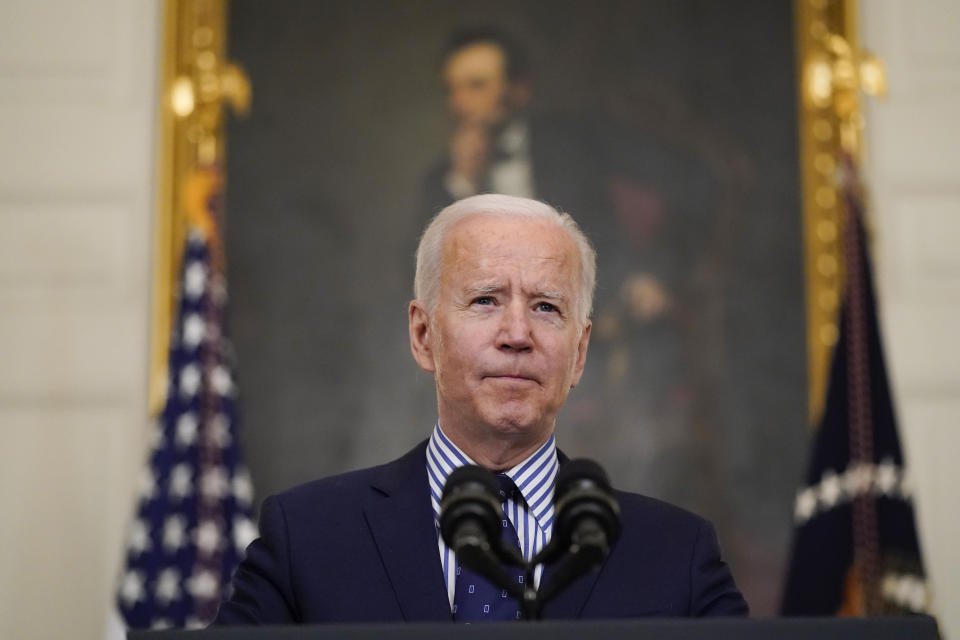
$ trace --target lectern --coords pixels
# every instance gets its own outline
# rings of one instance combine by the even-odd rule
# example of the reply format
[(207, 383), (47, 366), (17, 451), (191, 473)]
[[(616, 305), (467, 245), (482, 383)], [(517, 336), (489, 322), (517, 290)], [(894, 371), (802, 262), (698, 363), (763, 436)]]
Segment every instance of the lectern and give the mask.
[(130, 640), (446, 640), (454, 636), (475, 640), (780, 640), (939, 640), (937, 625), (933, 618), (926, 616), (910, 617), (840, 618), (761, 618), (659, 619), (604, 621), (579, 620), (521, 623), (513, 622), (464, 625), (460, 624), (372, 624), (259, 627), (231, 627), (194, 631), (173, 630), (163, 631), (132, 631), (127, 635)]

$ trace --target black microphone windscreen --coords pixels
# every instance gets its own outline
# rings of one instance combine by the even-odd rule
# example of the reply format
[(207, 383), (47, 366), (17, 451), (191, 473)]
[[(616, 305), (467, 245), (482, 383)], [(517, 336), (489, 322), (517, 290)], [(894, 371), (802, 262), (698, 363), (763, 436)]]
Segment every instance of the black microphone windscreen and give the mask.
[(467, 465), (458, 468), (451, 472), (443, 488), (442, 499), (446, 499), (451, 492), (470, 483), (478, 483), (491, 495), (496, 496), (499, 490), (499, 486), (493, 474), (488, 470), (475, 465)]
[(595, 484), (601, 489), (607, 492), (611, 492), (611, 486), (607, 474), (600, 465), (591, 460), (582, 458), (572, 460), (560, 466), (557, 475), (555, 493), (556, 499), (560, 499), (576, 484), (586, 480)]

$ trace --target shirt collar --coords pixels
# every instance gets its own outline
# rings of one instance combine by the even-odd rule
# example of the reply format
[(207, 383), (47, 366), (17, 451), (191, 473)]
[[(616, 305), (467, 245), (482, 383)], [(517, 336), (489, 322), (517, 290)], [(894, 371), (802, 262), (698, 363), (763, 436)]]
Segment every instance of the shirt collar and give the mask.
[[(550, 438), (536, 451), (524, 460), (504, 473), (511, 478), (519, 490), (530, 511), (542, 526), (545, 518), (552, 518), (553, 496), (558, 463), (555, 437), (552, 433)], [(426, 458), (431, 501), (435, 517), (439, 521), (441, 495), (448, 476), (453, 470), (462, 466), (476, 463), (447, 438), (437, 422), (427, 447)]]

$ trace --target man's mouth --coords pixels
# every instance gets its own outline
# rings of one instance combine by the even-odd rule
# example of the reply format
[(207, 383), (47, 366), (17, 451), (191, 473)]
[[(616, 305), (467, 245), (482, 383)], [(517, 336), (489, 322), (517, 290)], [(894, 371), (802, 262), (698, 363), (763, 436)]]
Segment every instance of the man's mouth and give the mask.
[(490, 374), (483, 377), (506, 381), (513, 381), (520, 382), (527, 381), (536, 383), (538, 381), (531, 376), (523, 374), (506, 373), (504, 374)]

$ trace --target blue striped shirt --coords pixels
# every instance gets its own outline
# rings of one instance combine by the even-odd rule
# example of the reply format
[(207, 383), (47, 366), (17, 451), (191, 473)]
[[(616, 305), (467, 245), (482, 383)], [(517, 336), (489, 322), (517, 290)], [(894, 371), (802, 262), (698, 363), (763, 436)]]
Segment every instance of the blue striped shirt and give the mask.
[[(547, 442), (525, 460), (505, 472), (513, 481), (523, 497), (522, 501), (508, 500), (504, 506), (505, 513), (516, 529), (522, 553), (528, 561), (546, 545), (551, 536), (554, 517), (553, 498), (558, 461), (554, 435), (552, 433)], [(431, 502), (437, 528), (439, 552), (451, 610), (453, 606), (457, 565), (454, 552), (448, 548), (439, 531), (440, 502), (444, 485), (450, 473), (458, 467), (476, 463), (447, 438), (438, 423), (431, 436), (426, 453), (426, 463)], [(538, 565), (535, 571), (535, 587), (539, 586), (543, 565)]]

